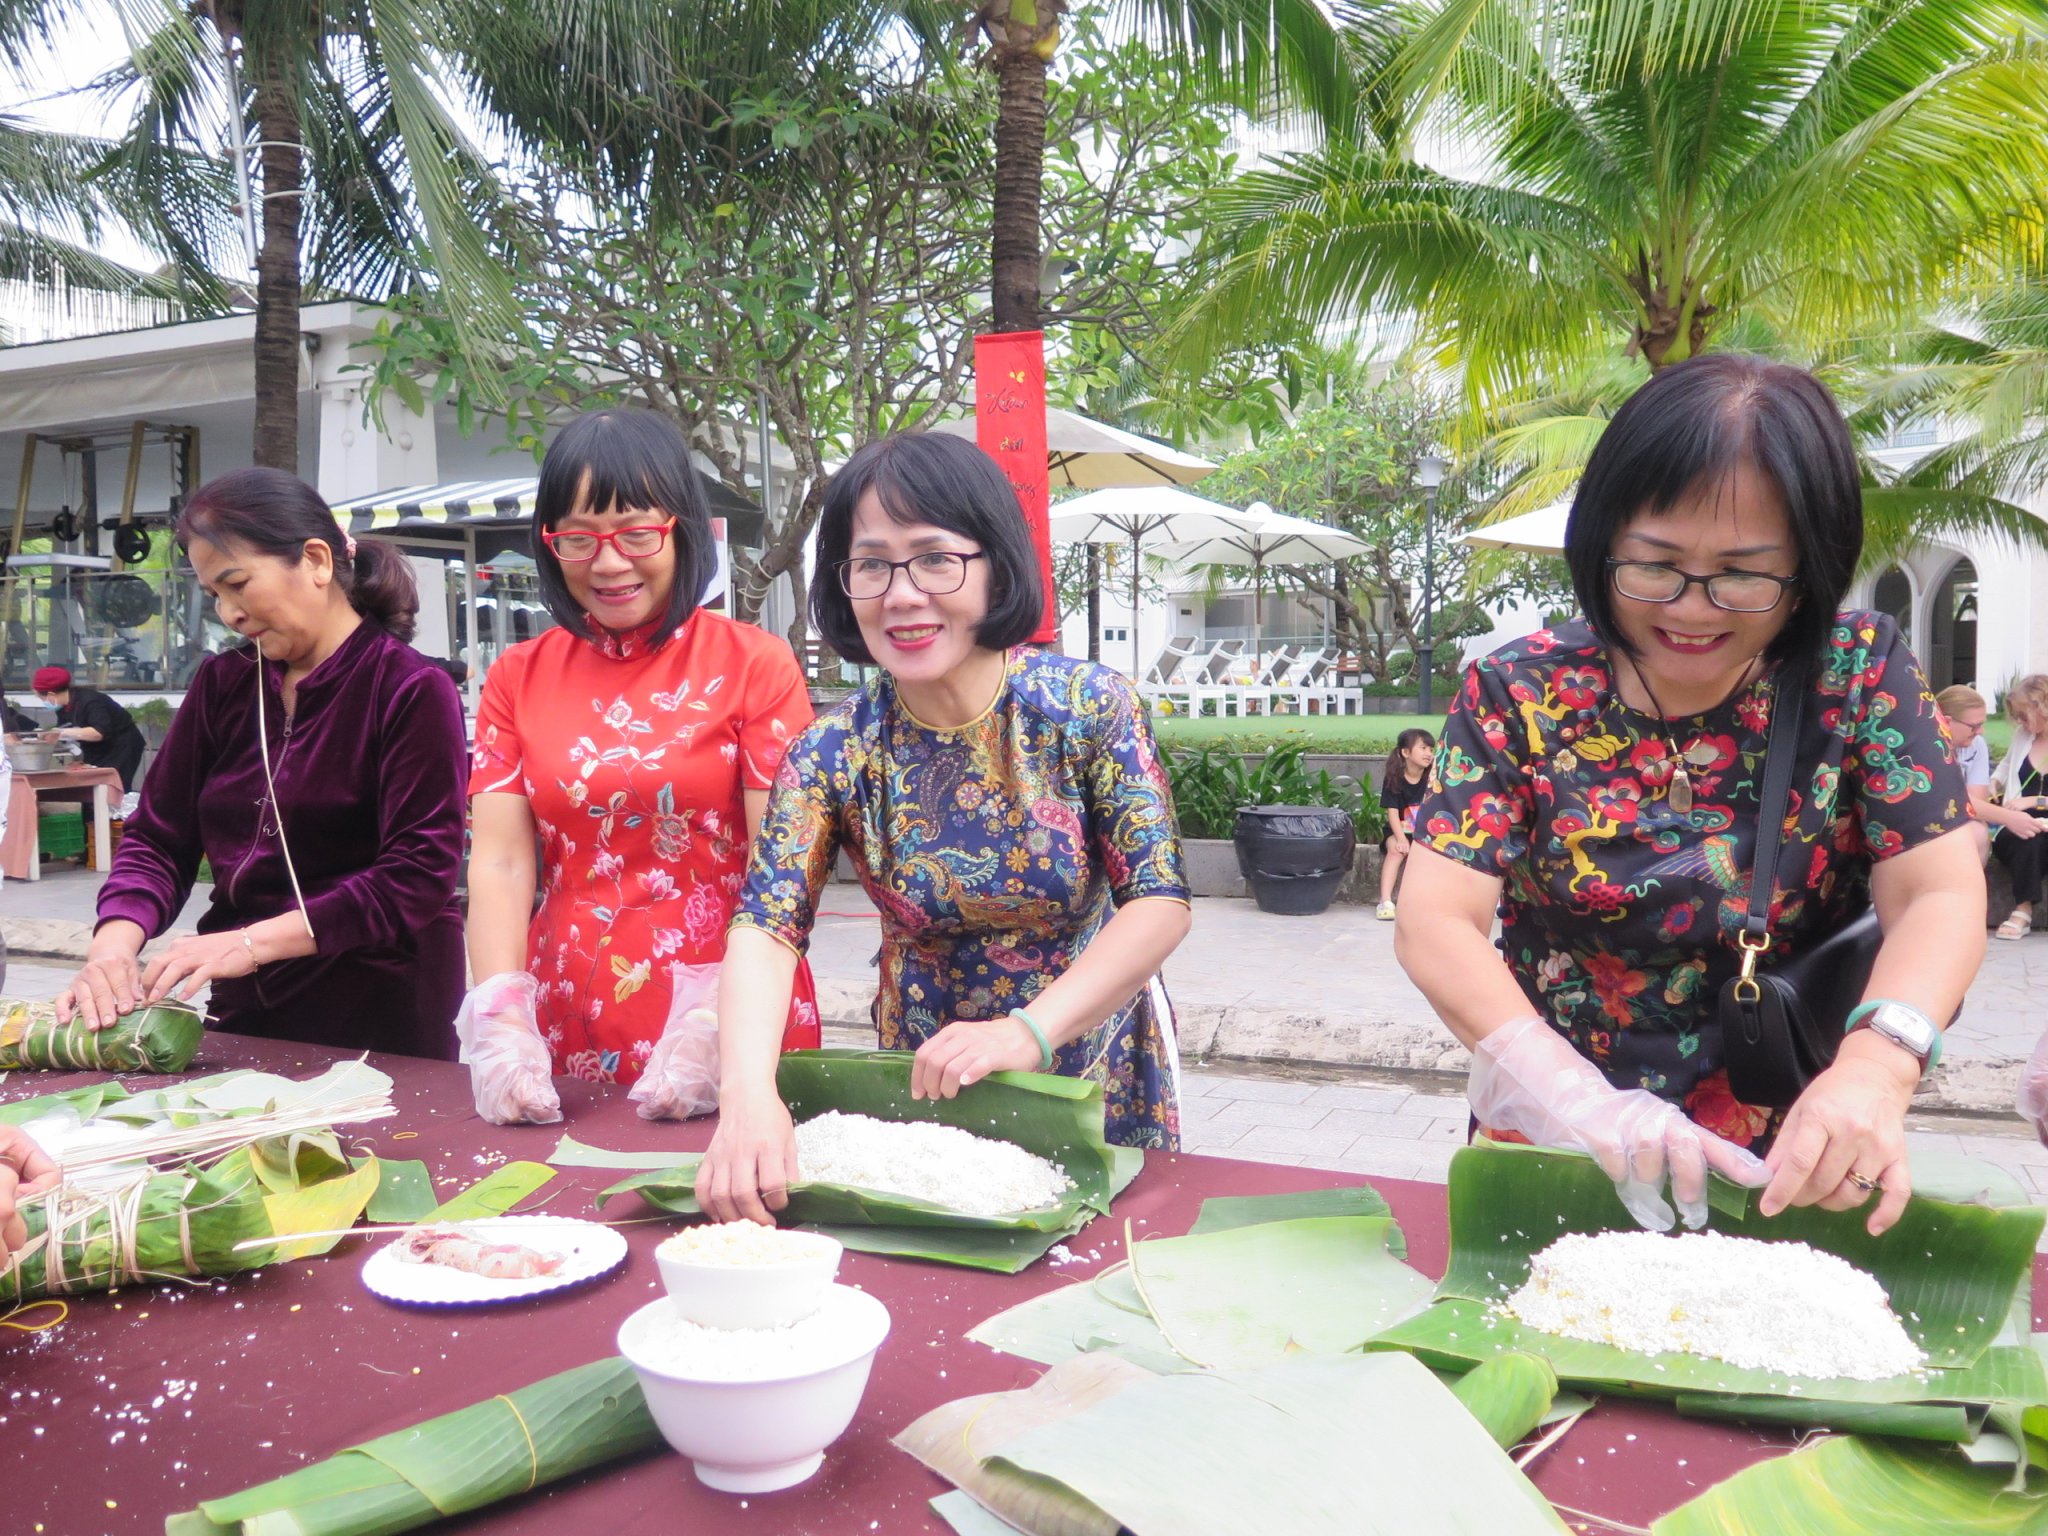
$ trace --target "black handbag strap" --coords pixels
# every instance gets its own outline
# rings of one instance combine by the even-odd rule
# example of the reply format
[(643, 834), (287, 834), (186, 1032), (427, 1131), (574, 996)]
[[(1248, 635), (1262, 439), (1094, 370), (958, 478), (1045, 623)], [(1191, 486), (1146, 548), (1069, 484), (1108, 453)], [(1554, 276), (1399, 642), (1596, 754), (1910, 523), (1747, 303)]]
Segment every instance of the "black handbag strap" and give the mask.
[(1759, 811), (1757, 845), (1752, 867), (1750, 900), (1744, 922), (1744, 934), (1754, 946), (1763, 944), (1769, 937), (1769, 911), (1775, 883), (1775, 870), (1782, 856), (1781, 846), (1792, 778), (1796, 768), (1805, 689), (1797, 677), (1788, 677), (1782, 669), (1773, 686), (1772, 714), (1767, 740)]

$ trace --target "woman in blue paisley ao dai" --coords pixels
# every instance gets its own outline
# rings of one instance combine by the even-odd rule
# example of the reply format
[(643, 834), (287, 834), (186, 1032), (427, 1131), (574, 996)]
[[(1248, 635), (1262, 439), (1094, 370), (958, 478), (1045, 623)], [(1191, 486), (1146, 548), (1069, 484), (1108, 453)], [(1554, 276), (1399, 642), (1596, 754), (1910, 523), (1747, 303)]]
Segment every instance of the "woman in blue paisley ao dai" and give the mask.
[(1171, 1012), (1157, 972), (1190, 925), (1189, 897), (1166, 779), (1135, 689), (1111, 670), (1023, 646), (1042, 611), (1037, 563), (1015, 495), (995, 463), (969, 442), (941, 435), (906, 435), (870, 444), (834, 478), (821, 514), (812, 617), (841, 654), (879, 667), (866, 686), (790, 743), (729, 935), (720, 1009), (724, 1075), (720, 1124), (698, 1178), (698, 1197), (715, 1217), (767, 1219), (796, 1170), (789, 1114), (774, 1093), (773, 1021), (841, 850), (881, 914), (882, 942), (874, 1017), (883, 1048), (914, 1050), (913, 1093), (950, 1097), (994, 1070), (1052, 1070), (1103, 1084), (1107, 1138), (1122, 1145), (1177, 1146), (1176, 1059)]

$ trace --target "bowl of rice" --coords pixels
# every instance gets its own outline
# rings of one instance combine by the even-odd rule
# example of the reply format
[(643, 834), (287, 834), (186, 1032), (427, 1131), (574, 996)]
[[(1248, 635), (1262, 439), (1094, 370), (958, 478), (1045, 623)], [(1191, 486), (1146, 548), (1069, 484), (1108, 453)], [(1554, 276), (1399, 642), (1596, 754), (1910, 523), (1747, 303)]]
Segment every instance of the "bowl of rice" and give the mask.
[(841, 1243), (821, 1234), (783, 1230), (744, 1220), (686, 1227), (656, 1248), (657, 1264), (674, 1309), (689, 1322), (711, 1329), (774, 1329), (798, 1322), (818, 1311), (834, 1281), (843, 1251)]
[(800, 1483), (819, 1470), (827, 1448), (847, 1429), (861, 1401), (874, 1359), (891, 1326), (887, 1307), (864, 1291), (832, 1284), (819, 1308), (800, 1321), (770, 1329), (708, 1329), (682, 1316), (667, 1298), (651, 1302), (628, 1317), (617, 1335), (618, 1350), (635, 1369), (652, 1417), (669, 1445), (690, 1459), (701, 1483), (736, 1495), (765, 1493)]

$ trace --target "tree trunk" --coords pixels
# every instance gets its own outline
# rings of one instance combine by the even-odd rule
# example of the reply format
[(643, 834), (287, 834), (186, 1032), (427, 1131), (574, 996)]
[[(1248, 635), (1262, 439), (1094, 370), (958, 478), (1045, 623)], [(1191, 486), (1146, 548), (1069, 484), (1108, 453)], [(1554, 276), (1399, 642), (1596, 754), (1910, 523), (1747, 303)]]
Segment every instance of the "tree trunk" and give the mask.
[(1102, 605), (1100, 550), (1096, 544), (1086, 544), (1086, 589), (1087, 659), (1092, 662), (1100, 662), (1101, 613)]
[(1048, 61), (1056, 45), (1062, 0), (1010, 0), (1001, 17), (991, 16), (983, 23), (991, 42), (998, 89), (992, 228), (992, 283), (993, 325), (996, 332), (1030, 331), (1041, 328), (1040, 237)]
[(259, 154), (261, 211), (255, 319), (254, 370), (255, 403), (254, 460), (257, 465), (298, 472), (303, 159), (301, 131), (295, 101), (281, 74), (280, 61), (259, 58), (248, 60), (260, 146)]

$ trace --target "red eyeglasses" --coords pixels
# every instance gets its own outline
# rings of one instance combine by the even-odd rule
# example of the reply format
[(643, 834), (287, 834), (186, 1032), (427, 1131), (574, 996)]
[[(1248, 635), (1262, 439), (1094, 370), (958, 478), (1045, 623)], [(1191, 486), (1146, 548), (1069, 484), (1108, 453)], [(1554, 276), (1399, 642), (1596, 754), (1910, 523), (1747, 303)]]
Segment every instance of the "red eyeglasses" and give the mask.
[(544, 531), (540, 536), (559, 561), (567, 563), (586, 563), (596, 558), (603, 544), (612, 543), (619, 553), (629, 558), (644, 558), (659, 554), (663, 549), (675, 521), (671, 519), (661, 524), (628, 526), (606, 533), (579, 531), (562, 532)]

